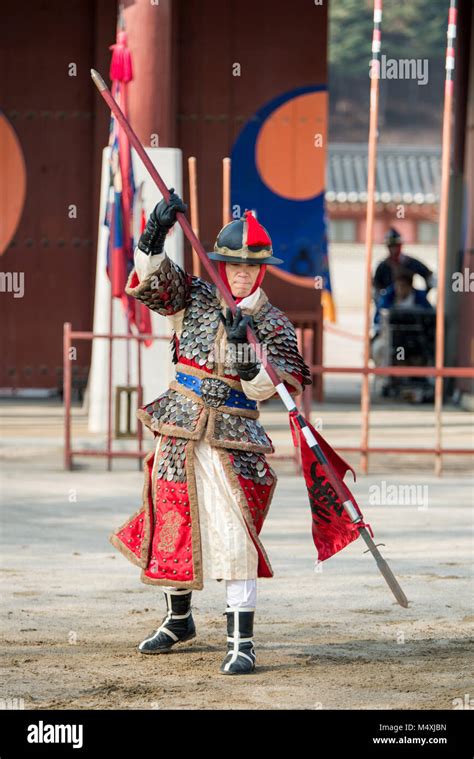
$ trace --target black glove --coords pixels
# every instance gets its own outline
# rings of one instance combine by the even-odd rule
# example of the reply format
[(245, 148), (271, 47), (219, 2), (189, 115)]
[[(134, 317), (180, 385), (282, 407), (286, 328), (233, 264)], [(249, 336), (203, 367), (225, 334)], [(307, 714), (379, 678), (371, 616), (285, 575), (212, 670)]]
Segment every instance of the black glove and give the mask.
[(226, 331), (229, 347), (232, 351), (232, 357), (235, 368), (240, 378), (244, 380), (251, 380), (258, 374), (260, 367), (256, 360), (253, 347), (248, 343), (246, 334), (248, 324), (253, 330), (253, 321), (251, 315), (242, 315), (241, 309), (238, 306), (234, 315), (230, 308), (228, 306), (225, 318), (222, 312), (219, 314)]
[(149, 216), (146, 226), (138, 242), (138, 248), (147, 255), (154, 255), (162, 253), (165, 239), (171, 227), (175, 224), (178, 212), (186, 213), (187, 206), (178, 195), (174, 192), (174, 188), (170, 188), (170, 192), (169, 203), (163, 198), (156, 206)]

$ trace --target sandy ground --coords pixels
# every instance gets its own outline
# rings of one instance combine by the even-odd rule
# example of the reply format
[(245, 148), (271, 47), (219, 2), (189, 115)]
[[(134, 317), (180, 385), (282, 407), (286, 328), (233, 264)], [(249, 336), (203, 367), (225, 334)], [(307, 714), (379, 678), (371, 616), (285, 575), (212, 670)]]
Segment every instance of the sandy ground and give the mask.
[[(470, 460), (450, 457), (443, 479), (432, 476), (432, 460), (392, 457), (374, 461), (371, 476), (360, 477), (352, 488), (411, 604), (407, 610), (397, 605), (360, 539), (315, 571), (315, 550), (311, 540), (309, 508), (304, 484), (287, 462), (274, 462), (280, 481), (262, 536), (276, 576), (259, 580), (255, 625), (256, 673), (246, 677), (225, 677), (218, 672), (225, 650), (225, 583), (210, 581), (192, 596), (198, 638), (165, 655), (142, 656), (135, 645), (160, 624), (166, 609), (161, 589), (139, 583), (139, 571), (108, 543), (108, 534), (139, 506), (143, 476), (128, 462), (116, 462), (113, 473), (104, 471), (104, 460), (80, 460), (74, 472), (62, 472), (59, 408), (30, 405), (22, 408), (7, 406), (4, 416), (1, 576), (3, 580), (2, 653), (4, 668), (2, 698), (10, 703), (15, 699), (26, 709), (106, 709), (110, 708), (165, 709), (347, 709), (452, 709), (461, 702), (474, 704), (472, 672), (472, 580), (470, 575), (473, 483), (469, 476)], [(432, 419), (429, 411), (404, 408), (396, 416), (383, 408), (375, 418), (375, 435), (427, 441)], [(325, 435), (334, 443), (358, 436), (358, 412), (355, 408), (322, 409)], [(423, 502), (381, 504), (376, 489), (405, 485), (419, 485)], [(463, 412), (449, 411), (447, 420), (453, 444), (465, 444), (472, 431), (472, 420)], [(268, 429), (280, 452), (289, 441), (284, 416), (270, 409), (266, 411)]]

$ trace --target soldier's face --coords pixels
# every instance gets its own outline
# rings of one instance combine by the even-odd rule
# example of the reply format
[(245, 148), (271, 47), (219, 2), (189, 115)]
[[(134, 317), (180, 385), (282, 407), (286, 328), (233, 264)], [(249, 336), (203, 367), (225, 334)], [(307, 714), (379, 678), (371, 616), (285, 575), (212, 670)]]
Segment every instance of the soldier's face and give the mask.
[(226, 262), (226, 273), (230, 286), (232, 294), (237, 297), (244, 297), (250, 293), (259, 273), (260, 265), (256, 264), (230, 263)]

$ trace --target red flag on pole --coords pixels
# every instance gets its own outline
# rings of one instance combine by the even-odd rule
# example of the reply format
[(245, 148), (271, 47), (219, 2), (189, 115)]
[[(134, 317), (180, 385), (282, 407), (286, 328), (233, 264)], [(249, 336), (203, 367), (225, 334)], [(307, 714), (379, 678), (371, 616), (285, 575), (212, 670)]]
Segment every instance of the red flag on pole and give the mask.
[[(297, 419), (298, 410), (289, 413), (290, 425), (295, 446), (300, 446), (302, 466), (312, 514), (312, 534), (319, 561), (323, 561), (329, 558), (359, 537), (361, 527), (366, 526), (372, 534), (371, 527), (363, 522), (353, 523), (342, 502), (315, 455), (309, 446)], [(355, 472), (339, 454), (335, 451), (312, 425), (306, 419), (306, 424), (315, 438), (338, 479), (342, 489), (347, 495), (347, 500), (351, 500), (361, 517), (362, 513), (349, 489), (343, 479), (348, 470), (355, 476)]]
[[(134, 246), (133, 225), (134, 211), (141, 213), (140, 234), (143, 229), (143, 207), (135, 208), (136, 189), (135, 185), (130, 142), (112, 113), (110, 134), (111, 158), (111, 178), (114, 186), (111, 233), (108, 261), (108, 272), (112, 271), (111, 282), (113, 297), (121, 298), (129, 326), (133, 325), (142, 335), (152, 332), (150, 311), (142, 304), (136, 304), (135, 300), (124, 292), (129, 273), (133, 267)], [(123, 112), (127, 114), (127, 85), (133, 78), (133, 71), (131, 53), (127, 46), (127, 36), (123, 26), (123, 19), (121, 15), (118, 25), (122, 27), (117, 33), (117, 42), (110, 46), (112, 56), (109, 75), (112, 81), (112, 92)], [(145, 346), (151, 345), (152, 340), (145, 340)]]

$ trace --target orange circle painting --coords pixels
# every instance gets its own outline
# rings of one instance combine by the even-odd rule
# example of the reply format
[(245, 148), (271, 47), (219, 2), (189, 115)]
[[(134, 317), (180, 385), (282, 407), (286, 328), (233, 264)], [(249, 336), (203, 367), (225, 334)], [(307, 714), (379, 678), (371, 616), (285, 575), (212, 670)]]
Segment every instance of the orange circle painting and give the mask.
[(261, 106), (250, 117), (239, 132), (232, 149), (231, 203), (234, 214), (246, 208), (253, 209), (271, 235), (275, 255), (283, 260), (279, 270), (300, 278), (308, 278), (308, 283), (316, 276), (322, 276), (325, 289), (330, 290), (330, 278), (328, 265), (325, 203), (325, 182), (327, 146), (327, 114), (328, 98), (326, 84), (311, 84), (281, 93)]
[(26, 190), (26, 168), (21, 145), (13, 128), (4, 114), (0, 114), (0, 164), (2, 168), (0, 176), (0, 256), (4, 253), (13, 237), (18, 226), (24, 205)]
[(321, 91), (302, 94), (282, 104), (266, 119), (259, 133), (256, 144), (256, 164), (261, 178), (268, 188), (282, 197), (295, 200), (306, 200), (316, 196), (323, 192), (325, 184), (325, 167), (327, 119), (327, 92)]

